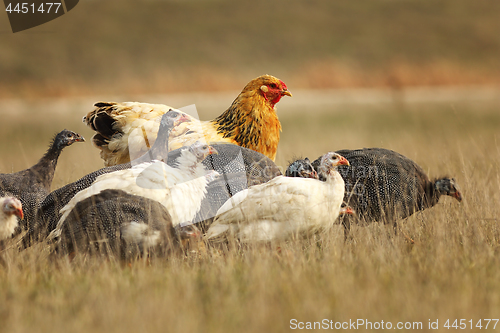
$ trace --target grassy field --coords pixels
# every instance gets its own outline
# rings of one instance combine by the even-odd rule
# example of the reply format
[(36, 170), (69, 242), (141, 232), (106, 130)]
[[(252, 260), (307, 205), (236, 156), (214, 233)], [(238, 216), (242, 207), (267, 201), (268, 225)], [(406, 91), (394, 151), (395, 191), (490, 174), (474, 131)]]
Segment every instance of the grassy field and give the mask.
[[(7, 332), (237, 332), (290, 332), (290, 321), (307, 322), (330, 320), (334, 323), (360, 319), (376, 322), (407, 323), (422, 322), (422, 331), (428, 331), (429, 321), (439, 320), (439, 331), (449, 331), (443, 327), (447, 319), (465, 319), (469, 327), (480, 319), (499, 318), (500, 308), (500, 193), (500, 104), (498, 100), (480, 102), (348, 105), (342, 104), (329, 108), (291, 112), (292, 102), (282, 103), (279, 109), (283, 130), (277, 161), (282, 166), (295, 155), (315, 157), (329, 150), (345, 148), (382, 147), (393, 149), (415, 160), (433, 177), (447, 174), (454, 177), (461, 186), (464, 199), (461, 204), (448, 197), (442, 198), (439, 204), (400, 223), (401, 230), (416, 241), (411, 245), (402, 237), (393, 235), (392, 228), (376, 224), (366, 227), (352, 227), (352, 240), (344, 244), (342, 228), (338, 225), (315, 241), (305, 240), (282, 244), (280, 253), (273, 249), (259, 247), (230, 252), (226, 256), (207, 254), (199, 256), (178, 257), (150, 262), (136, 261), (127, 266), (113, 260), (78, 256), (70, 263), (66, 258), (50, 260), (46, 247), (39, 245), (20, 253), (10, 248), (0, 254), (5, 264), (0, 269), (0, 330)], [(0, 126), (0, 172), (15, 171), (33, 164), (45, 149), (47, 138), (64, 127), (79, 131), (89, 139), (91, 134), (79, 123), (82, 115), (69, 112), (47, 118), (51, 110), (39, 109), (31, 115), (6, 115)], [(101, 166), (96, 150), (87, 143), (69, 147), (61, 157), (54, 185), (60, 186)]]

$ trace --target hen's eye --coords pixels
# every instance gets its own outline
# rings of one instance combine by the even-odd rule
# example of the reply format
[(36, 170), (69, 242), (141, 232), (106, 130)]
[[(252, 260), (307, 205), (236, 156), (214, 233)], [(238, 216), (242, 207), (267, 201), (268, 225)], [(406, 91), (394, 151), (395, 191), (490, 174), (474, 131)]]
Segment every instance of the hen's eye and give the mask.
[(270, 87), (274, 89), (278, 88), (276, 87), (278, 86), (274, 83), (270, 84)]

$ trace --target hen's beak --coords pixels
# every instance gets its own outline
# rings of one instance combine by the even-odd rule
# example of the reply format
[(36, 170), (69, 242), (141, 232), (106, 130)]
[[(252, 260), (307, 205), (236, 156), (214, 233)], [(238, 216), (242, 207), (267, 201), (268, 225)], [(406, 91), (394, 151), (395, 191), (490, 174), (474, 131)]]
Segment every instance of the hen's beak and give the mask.
[(209, 148), (209, 154), (218, 154), (218, 151), (214, 148), (211, 146)]
[(18, 208), (14, 211), (14, 215), (15, 215), (21, 219), (21, 221), (24, 217), (23, 211), (22, 208)]
[(338, 164), (339, 165), (345, 165), (349, 166), (350, 165), (348, 161), (345, 157), (341, 156), (340, 157)]
[(462, 197), (460, 192), (458, 191), (456, 191), (453, 195), (453, 197), (459, 201), (460, 202), (462, 201)]
[(282, 90), (281, 93), (282, 96), (286, 96), (284, 95), (291, 97), (292, 97), (291, 91), (290, 93), (288, 90)]

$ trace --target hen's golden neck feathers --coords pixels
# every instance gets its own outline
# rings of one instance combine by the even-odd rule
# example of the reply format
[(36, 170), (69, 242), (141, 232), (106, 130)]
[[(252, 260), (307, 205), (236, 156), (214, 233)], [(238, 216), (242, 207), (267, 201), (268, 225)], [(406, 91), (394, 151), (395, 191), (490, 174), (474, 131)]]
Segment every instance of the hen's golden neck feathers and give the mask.
[(247, 85), (226, 111), (218, 117), (212, 121), (218, 133), (223, 135), (224, 138), (232, 139), (236, 144), (259, 152), (274, 160), (275, 158), (280, 137), (281, 126), (275, 109), (275, 105), (283, 95), (291, 96), (287, 89), (286, 85), (280, 80), (269, 75), (265, 75), (251, 81)]

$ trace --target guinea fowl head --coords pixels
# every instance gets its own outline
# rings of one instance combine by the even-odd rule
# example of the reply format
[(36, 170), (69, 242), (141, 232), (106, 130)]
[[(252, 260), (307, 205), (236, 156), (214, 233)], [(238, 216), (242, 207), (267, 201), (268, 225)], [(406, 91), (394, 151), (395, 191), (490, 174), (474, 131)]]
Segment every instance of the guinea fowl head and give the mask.
[(175, 228), (181, 240), (184, 240), (194, 238), (200, 238), (201, 236), (201, 231), (193, 224), (189, 224), (184, 226), (180, 225), (176, 226)]
[(290, 177), (294, 177), (309, 178), (318, 179), (318, 175), (316, 171), (313, 167), (309, 159), (307, 157), (304, 159), (298, 159), (291, 163), (285, 172), (285, 176)]
[(201, 242), (202, 238), (202, 234), (199, 228), (197, 227), (193, 224), (183, 226), (179, 225), (175, 227), (175, 229), (180, 240), (180, 241), (182, 248), (186, 249), (193, 245), (193, 247), (196, 243)]
[[(155, 142), (152, 146), (150, 150), (145, 154), (150, 160), (164, 160), (168, 153), (169, 149), (168, 145), (169, 137), (170, 133), (174, 127), (182, 123), (190, 120), (189, 116), (182, 112), (174, 109), (171, 109), (161, 117), (160, 123), (157, 136)], [(139, 158), (138, 161), (142, 162), (142, 158)]]
[(197, 163), (198, 163), (204, 160), (208, 155), (213, 154), (218, 154), (217, 150), (211, 146), (205, 143), (198, 141), (195, 142), (195, 143), (190, 146), (189, 146), (188, 150), (196, 157)]
[(327, 174), (336, 169), (336, 167), (341, 165), (345, 165), (349, 166), (350, 165), (346, 158), (345, 158), (339, 154), (334, 152), (330, 152), (322, 156), (320, 165), (319, 169), (322, 173)]
[(292, 96), (287, 87), (285, 83), (279, 79), (273, 76), (267, 74), (258, 77), (250, 81), (245, 87), (242, 92), (242, 94), (248, 92), (257, 92), (264, 97), (265, 100), (267, 101), (273, 106), (278, 103), (283, 96)]
[(1, 205), (2, 211), (5, 215), (10, 216), (14, 215), (22, 219), (24, 218), (21, 201), (15, 198), (11, 197), (9, 198), (5, 198), (1, 199)]
[(72, 131), (68, 130), (65, 129), (56, 135), (55, 140), (54, 138), (54, 143), (57, 147), (59, 149), (69, 146), (76, 142), (83, 142), (85, 141), (84, 137), (79, 134)]
[(355, 213), (353, 209), (344, 202), (341, 207), (340, 212), (340, 214), (345, 215), (355, 215)]
[(454, 178), (449, 178), (446, 177), (439, 179), (434, 182), (434, 186), (438, 193), (442, 195), (447, 195), (451, 196), (456, 199), (460, 202), (462, 201), (462, 196), (457, 183), (456, 182)]

